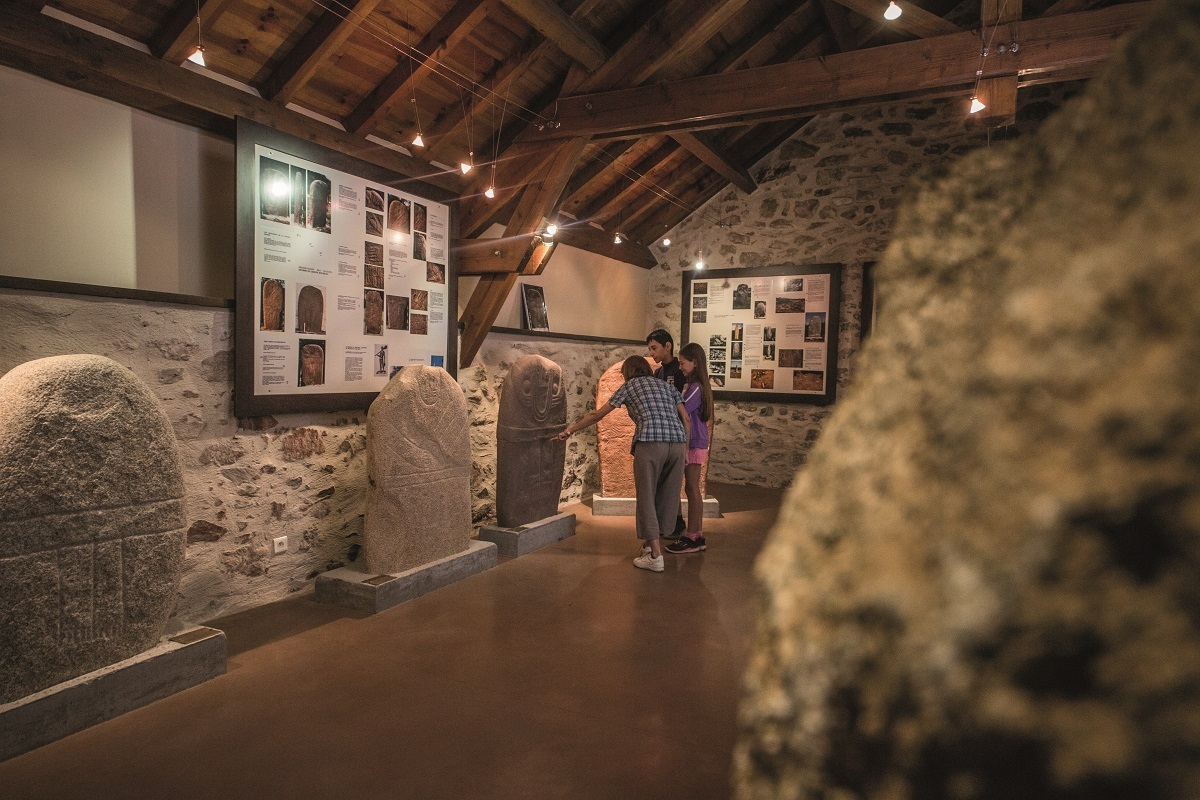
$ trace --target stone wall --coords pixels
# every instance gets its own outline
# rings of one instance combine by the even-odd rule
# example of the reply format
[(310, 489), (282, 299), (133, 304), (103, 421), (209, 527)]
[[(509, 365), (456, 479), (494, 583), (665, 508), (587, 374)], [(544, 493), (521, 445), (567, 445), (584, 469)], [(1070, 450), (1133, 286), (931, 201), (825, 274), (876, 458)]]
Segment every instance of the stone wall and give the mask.
[[(0, 289), (0, 319), (5, 320), (8, 345), (0, 350), (0, 375), (23, 362), (51, 355), (93, 353), (108, 356), (135, 372), (155, 393), (179, 440), (184, 468), (187, 553), (174, 622), (197, 622), (269, 602), (309, 587), (317, 574), (355, 560), (361, 550), (366, 478), (365, 410), (258, 418), (238, 423), (232, 404), (233, 315), (228, 309)], [(475, 524), (494, 520), (495, 438), (499, 386), (511, 362), (525, 353), (540, 353), (562, 365), (569, 390), (568, 416), (572, 421), (594, 406), (595, 386), (607, 365), (645, 348), (623, 345), (544, 339), (525, 341), (520, 336), (491, 334), (474, 365), (459, 372), (469, 402), (474, 470), (472, 482)], [(562, 502), (574, 501), (599, 489), (594, 430), (575, 437), (568, 447)], [(289, 553), (272, 555), (272, 538), (288, 535)]]
[[(681, 271), (691, 269), (700, 250), (710, 270), (825, 263), (843, 263), (838, 341), (838, 396), (849, 386), (860, 344), (863, 266), (879, 258), (891, 237), (895, 211), (912, 178), (921, 171), (937, 168), (990, 143), (986, 132), (969, 131), (964, 124), (965, 98), (896, 105), (852, 114), (832, 114), (816, 118), (751, 171), (759, 187), (750, 195), (730, 186), (670, 232), (671, 248), (654, 247), (660, 266), (652, 272), (648, 312), (651, 327), (663, 327), (678, 335), (681, 321)], [(711, 471), (713, 481), (764, 486), (786, 486), (806, 459), (831, 409), (801, 404), (718, 402)], [(1009, 138), (1034, 129), (1079, 86), (1072, 84), (1023, 91), (1017, 125), (1003, 132)]]

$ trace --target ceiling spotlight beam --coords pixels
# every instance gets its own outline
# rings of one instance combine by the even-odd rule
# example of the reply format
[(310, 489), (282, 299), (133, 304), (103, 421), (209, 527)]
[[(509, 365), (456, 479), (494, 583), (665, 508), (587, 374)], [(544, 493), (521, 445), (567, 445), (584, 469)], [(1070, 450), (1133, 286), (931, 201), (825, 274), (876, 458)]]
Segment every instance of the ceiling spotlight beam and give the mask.
[[(970, 31), (869, 49), (641, 87), (562, 98), (559, 102), (559, 127), (545, 130), (526, 129), (521, 139), (532, 142), (584, 135), (600, 138), (619, 138), (633, 133), (667, 132), (766, 119), (804, 116), (850, 106), (887, 103), (914, 97), (969, 93), (976, 82), (981, 44), (979, 31)], [(1119, 38), (1133, 29), (1146, 15), (1152, 3), (1132, 3), (1087, 12), (1016, 23), (1020, 51), (994, 54), (985, 60), (983, 77), (1015, 74), (1043, 81), (1055, 71), (1077, 76), (1082, 65), (1099, 65), (1116, 48)]]
[(555, 3), (550, 0), (501, 0), (501, 2), (554, 44), (565, 54), (591, 71), (597, 70), (610, 56), (608, 50), (581, 24), (572, 19)]
[[(146, 44), (154, 56), (174, 64), (180, 64), (194, 51), (198, 40), (197, 17), (197, 0), (178, 0), (159, 29)], [(232, 0), (200, 0), (200, 16), (205, 27), (211, 26), (231, 5)]]
[[(956, 25), (905, 0), (891, 0), (902, 10), (902, 15), (896, 19), (888, 21), (887, 26), (904, 32), (919, 38), (928, 38), (956, 33), (961, 31)], [(833, 0), (841, 5), (871, 20), (881, 20), (888, 5), (888, 0)]]

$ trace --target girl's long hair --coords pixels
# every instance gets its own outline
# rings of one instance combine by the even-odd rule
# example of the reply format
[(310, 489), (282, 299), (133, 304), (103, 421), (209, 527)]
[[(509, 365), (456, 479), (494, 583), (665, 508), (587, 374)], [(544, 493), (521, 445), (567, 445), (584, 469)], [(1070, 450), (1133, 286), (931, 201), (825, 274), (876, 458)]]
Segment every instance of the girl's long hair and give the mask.
[(705, 351), (699, 343), (692, 342), (684, 346), (678, 353), (678, 357), (694, 362), (696, 366), (688, 377), (688, 383), (699, 383), (702, 395), (700, 417), (703, 422), (708, 422), (713, 416), (713, 398)]

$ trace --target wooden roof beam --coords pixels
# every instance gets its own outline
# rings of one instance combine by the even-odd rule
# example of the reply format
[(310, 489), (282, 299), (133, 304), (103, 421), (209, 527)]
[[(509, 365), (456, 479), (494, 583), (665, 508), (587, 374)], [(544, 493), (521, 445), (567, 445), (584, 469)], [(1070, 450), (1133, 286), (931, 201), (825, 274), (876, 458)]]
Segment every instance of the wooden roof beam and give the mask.
[(748, 172), (735, 161), (715, 139), (710, 133), (698, 131), (693, 132), (677, 131), (671, 134), (672, 138), (698, 158), (702, 162), (747, 194), (752, 193), (758, 187)]
[(262, 95), (281, 104), (289, 103), (324, 63), (341, 48), (353, 33), (377, 7), (382, 0), (342, 0), (340, 4), (345, 10), (343, 14), (330, 10), (325, 11), (292, 49), (284, 57), (273, 71), (258, 87)]
[(586, 28), (571, 18), (553, 0), (500, 0), (509, 8), (559, 48), (565, 54), (591, 71), (595, 70), (609, 58), (609, 52)]
[(374, 132), (399, 101), (408, 97), (410, 81), (419, 81), (433, 71), (450, 50), (471, 32), (487, 13), (487, 0), (458, 0), (421, 41), (415, 48), (416, 57), (401, 53), (399, 63), (383, 80), (343, 121), (347, 130), (364, 136)]
[[(701, 76), (671, 83), (562, 98), (559, 102), (559, 128), (527, 129), (521, 138), (530, 142), (577, 136), (611, 138), (810, 115), (839, 108), (969, 91), (974, 85), (979, 64), (980, 33), (972, 31), (723, 74)], [(1018, 52), (995, 53), (984, 62), (984, 77), (1033, 74), (1041, 79), (1057, 71), (1077, 75), (1081, 65), (1101, 63), (1112, 52), (1118, 40), (1146, 16), (1150, 2), (1119, 5), (1100, 10), (1014, 23), (1021, 46)]]
[(79, 28), (30, 10), (28, 6), (12, 5), (0, 17), (0, 62), (57, 83), (159, 115), (197, 125), (199, 120), (224, 121), (224, 135), (231, 135), (234, 117), (241, 116), (298, 137), (442, 188), (455, 196), (461, 195), (463, 184), (452, 175), (448, 175), (424, 163), (258, 97)]
[[(199, 38), (197, 26), (197, 0), (178, 0), (159, 29), (146, 44), (155, 57), (178, 65), (186, 60), (195, 48)], [(202, 0), (199, 15), (203, 25), (210, 26), (231, 6), (232, 0)]]

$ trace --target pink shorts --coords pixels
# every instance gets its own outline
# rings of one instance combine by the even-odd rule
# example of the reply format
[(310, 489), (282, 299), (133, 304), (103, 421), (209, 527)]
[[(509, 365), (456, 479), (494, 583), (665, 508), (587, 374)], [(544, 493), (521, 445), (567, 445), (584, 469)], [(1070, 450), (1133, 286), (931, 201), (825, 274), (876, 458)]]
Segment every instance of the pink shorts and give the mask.
[(697, 448), (695, 449), (689, 449), (686, 456), (685, 465), (699, 464), (703, 464), (707, 461), (708, 455), (708, 448)]

